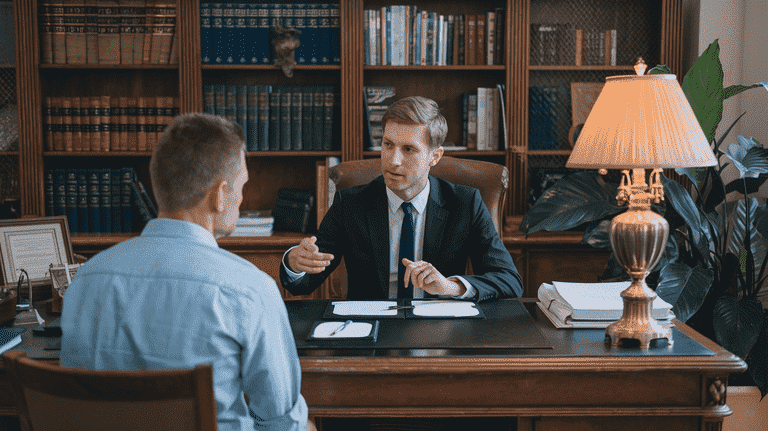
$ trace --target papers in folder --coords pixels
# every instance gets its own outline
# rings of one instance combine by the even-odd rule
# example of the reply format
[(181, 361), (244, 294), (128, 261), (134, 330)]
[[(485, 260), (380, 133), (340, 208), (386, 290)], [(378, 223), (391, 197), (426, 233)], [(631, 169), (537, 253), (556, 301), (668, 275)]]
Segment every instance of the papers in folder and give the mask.
[(422, 301), (414, 300), (410, 302), (414, 307), (412, 313), (417, 316), (430, 317), (464, 317), (477, 316), (479, 311), (473, 302), (461, 301)]
[(332, 303), (334, 307), (333, 314), (343, 316), (397, 316), (399, 310), (387, 310), (391, 306), (397, 306), (397, 301), (335, 301)]
[(372, 323), (360, 322), (352, 322), (344, 328), (344, 322), (323, 322), (315, 327), (312, 336), (315, 338), (361, 338), (369, 336), (373, 327)]
[[(538, 290), (538, 305), (557, 328), (605, 328), (611, 323), (621, 318), (623, 310), (623, 301), (619, 294), (628, 287), (630, 281), (609, 283), (581, 283), (555, 282), (551, 284), (543, 283)], [(670, 319), (675, 317), (670, 304), (657, 296), (653, 303), (652, 317), (663, 322), (667, 322), (671, 325)]]

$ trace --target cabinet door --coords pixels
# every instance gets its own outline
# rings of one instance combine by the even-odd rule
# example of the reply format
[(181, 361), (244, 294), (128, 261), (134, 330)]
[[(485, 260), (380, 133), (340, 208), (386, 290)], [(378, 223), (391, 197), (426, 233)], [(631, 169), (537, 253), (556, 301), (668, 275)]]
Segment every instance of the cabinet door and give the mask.
[(0, 1), (0, 165), (0, 219), (17, 218), (21, 216), (20, 199), (19, 154), (19, 131), (17, 97), (16, 68), (16, 54), (14, 24), (15, 19), (13, 3), (9, 1)]

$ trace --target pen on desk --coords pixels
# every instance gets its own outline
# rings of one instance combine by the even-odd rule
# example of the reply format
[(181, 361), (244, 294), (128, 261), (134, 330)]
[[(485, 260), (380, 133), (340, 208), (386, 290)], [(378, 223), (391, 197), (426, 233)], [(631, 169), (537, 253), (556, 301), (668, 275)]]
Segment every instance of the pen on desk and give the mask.
[[(413, 309), (418, 305), (395, 305), (394, 306), (390, 306), (385, 310)], [(419, 305), (426, 305), (431, 304), (438, 303), (457, 302), (453, 300), (430, 300), (432, 301), (427, 300), (429, 301), (424, 301), (418, 304)]]
[(339, 327), (330, 333), (329, 335), (332, 336), (336, 335), (339, 332), (343, 331), (346, 327), (352, 323), (352, 321), (350, 320), (348, 320), (345, 322)]

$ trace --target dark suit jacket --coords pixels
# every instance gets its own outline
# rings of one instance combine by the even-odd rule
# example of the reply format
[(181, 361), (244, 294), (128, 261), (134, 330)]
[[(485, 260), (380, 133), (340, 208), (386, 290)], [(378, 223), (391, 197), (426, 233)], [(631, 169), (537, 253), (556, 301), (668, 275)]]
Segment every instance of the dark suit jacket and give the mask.
[[(430, 193), (427, 205), (422, 260), (430, 263), (445, 277), (461, 275), (479, 292), (475, 300), (483, 301), (507, 297), (518, 297), (522, 295), (522, 281), (510, 256), (496, 231), (494, 224), (478, 190), (460, 185), (456, 185), (430, 175)], [(321, 274), (306, 274), (291, 284), (287, 280), (285, 269), (281, 264), (281, 284), (294, 295), (304, 295), (313, 292), (336, 268), (344, 256), (348, 275), (348, 299), (387, 299), (389, 290), (389, 238), (388, 201), (383, 177), (379, 176), (370, 183), (337, 191), (332, 205), (322, 221), (316, 243), (321, 252), (334, 254), (334, 260)], [(471, 259), (474, 275), (465, 275), (467, 258)]]

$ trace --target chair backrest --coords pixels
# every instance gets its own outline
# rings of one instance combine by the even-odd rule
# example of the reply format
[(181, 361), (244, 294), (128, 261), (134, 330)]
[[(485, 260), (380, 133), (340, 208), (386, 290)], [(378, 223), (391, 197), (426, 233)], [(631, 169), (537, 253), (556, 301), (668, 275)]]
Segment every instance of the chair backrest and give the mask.
[[(430, 174), (455, 184), (469, 186), (479, 190), (483, 200), (489, 211), (498, 233), (501, 234), (501, 222), (503, 218), (503, 205), (509, 183), (509, 171), (505, 166), (489, 162), (443, 156), (439, 163), (430, 169)], [(366, 184), (382, 174), (380, 158), (343, 162), (329, 169), (329, 176), (338, 190), (357, 185)]]
[(14, 390), (22, 430), (28, 431), (101, 430), (109, 431), (130, 430), (217, 430), (216, 406), (213, 389), (212, 368), (210, 364), (199, 365), (191, 369), (140, 371), (101, 371), (65, 368), (43, 361), (32, 360), (26, 357), (26, 352), (15, 350), (2, 353), (7, 373)]

